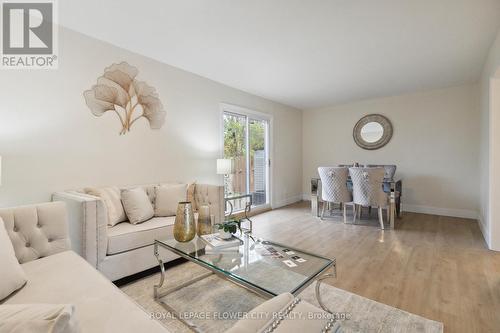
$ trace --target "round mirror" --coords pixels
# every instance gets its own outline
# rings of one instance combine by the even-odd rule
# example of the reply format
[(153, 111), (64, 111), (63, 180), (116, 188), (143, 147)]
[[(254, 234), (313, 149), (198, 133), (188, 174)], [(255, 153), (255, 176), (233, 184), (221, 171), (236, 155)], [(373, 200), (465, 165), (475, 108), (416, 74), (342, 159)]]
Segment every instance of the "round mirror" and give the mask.
[(386, 117), (376, 114), (368, 115), (359, 120), (355, 126), (353, 132), (354, 139), (357, 145), (364, 149), (372, 150), (381, 148), (389, 142), (392, 136), (392, 125)]
[(373, 143), (376, 142), (382, 138), (384, 132), (383, 128), (381, 124), (376, 122), (369, 122), (362, 127), (360, 133), (363, 140), (369, 143)]

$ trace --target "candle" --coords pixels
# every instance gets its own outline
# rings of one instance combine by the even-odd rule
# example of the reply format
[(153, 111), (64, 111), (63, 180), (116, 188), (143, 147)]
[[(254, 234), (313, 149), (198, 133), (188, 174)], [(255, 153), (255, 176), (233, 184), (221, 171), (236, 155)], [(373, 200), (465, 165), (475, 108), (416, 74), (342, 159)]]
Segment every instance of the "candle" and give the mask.
[(210, 208), (208, 205), (204, 205), (199, 207), (198, 228), (197, 232), (199, 236), (212, 233), (212, 225), (210, 215)]

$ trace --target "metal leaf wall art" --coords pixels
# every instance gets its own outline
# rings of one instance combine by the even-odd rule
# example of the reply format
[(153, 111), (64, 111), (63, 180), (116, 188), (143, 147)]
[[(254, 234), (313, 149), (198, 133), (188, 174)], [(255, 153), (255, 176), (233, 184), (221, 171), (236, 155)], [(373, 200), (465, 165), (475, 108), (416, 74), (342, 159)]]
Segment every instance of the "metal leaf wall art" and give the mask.
[(125, 62), (117, 64), (113, 64), (105, 69), (103, 76), (99, 77), (96, 84), (91, 89), (84, 92), (84, 97), (87, 105), (95, 116), (99, 117), (108, 112), (114, 112), (119, 119), (122, 125), (121, 135), (128, 133), (133, 125), (142, 117), (146, 118), (149, 122), (151, 129), (159, 129), (164, 125), (166, 113), (157, 93), (155, 89), (144, 82), (136, 79), (139, 70)]

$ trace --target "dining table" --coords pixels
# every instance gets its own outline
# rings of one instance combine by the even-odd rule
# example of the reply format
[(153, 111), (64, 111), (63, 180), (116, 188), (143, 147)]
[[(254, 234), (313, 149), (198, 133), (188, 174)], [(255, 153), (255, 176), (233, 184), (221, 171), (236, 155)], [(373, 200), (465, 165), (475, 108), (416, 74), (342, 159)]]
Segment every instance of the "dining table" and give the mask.
[[(402, 211), (401, 210), (402, 184), (402, 179), (383, 179), (382, 185), (384, 192), (389, 194), (390, 208), (389, 220), (391, 229), (394, 229), (395, 222), (395, 218), (401, 218)], [(323, 203), (321, 196), (321, 178), (312, 177), (311, 180), (311, 212), (313, 216), (320, 217), (320, 207)], [(347, 185), (348, 189), (352, 191), (352, 182), (350, 178), (347, 181)]]

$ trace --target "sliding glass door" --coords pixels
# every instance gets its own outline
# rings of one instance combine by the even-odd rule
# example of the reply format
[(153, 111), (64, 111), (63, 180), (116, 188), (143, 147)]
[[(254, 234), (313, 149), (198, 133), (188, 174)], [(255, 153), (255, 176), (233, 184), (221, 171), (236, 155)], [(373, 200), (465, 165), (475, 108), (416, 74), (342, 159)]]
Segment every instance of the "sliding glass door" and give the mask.
[[(225, 196), (230, 197), (247, 194), (252, 196), (253, 205), (257, 207), (269, 204), (269, 120), (255, 115), (224, 111), (223, 115), (224, 131), (224, 158), (233, 160), (235, 172), (225, 177)], [(245, 201), (241, 199), (241, 203), (236, 200), (234, 210), (240, 210), (244, 209)]]

